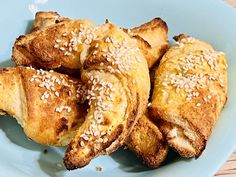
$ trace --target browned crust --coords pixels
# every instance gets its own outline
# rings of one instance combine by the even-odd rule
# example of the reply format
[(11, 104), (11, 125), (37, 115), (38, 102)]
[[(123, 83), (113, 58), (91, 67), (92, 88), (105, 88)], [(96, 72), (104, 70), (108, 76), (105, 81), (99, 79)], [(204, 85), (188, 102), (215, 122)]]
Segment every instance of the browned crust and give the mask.
[[(195, 52), (196, 55), (204, 50), (213, 50), (209, 44), (190, 38), (188, 39), (192, 41), (184, 45), (187, 48), (174, 46), (165, 54), (161, 63), (155, 74), (155, 81), (154, 92), (152, 98), (152, 102), (151, 111), (152, 117), (158, 121), (160, 129), (166, 138), (169, 145), (177, 151), (181, 155), (185, 157), (199, 157), (204, 149), (205, 149), (206, 143), (210, 136), (214, 127), (226, 98), (227, 88), (221, 87), (219, 85), (219, 79), (203, 88), (197, 89), (199, 96), (194, 97), (189, 103), (183, 96), (181, 97), (180, 93), (185, 94), (184, 92), (177, 92), (174, 86), (170, 84), (166, 87), (162, 85), (164, 81), (164, 74), (180, 73), (184, 75), (187, 73), (181, 73), (182, 70), (176, 70), (176, 66), (180, 62), (178, 57), (185, 52)], [(189, 71), (192, 74), (197, 74), (202, 73), (206, 75), (213, 72), (210, 67), (206, 64), (203, 70), (195, 68)], [(223, 78), (228, 77), (225, 68), (226, 63), (225, 59), (222, 55), (219, 62), (220, 68), (216, 72), (220, 72), (223, 76)], [(173, 38), (178, 41), (188, 37), (187, 35), (181, 34)], [(211, 99), (207, 100), (206, 99), (209, 95), (211, 95)], [(176, 130), (174, 134), (172, 136), (172, 130)], [(164, 94), (165, 92), (167, 96), (165, 98)], [(227, 83), (227, 79), (223, 82)], [(215, 90), (213, 92), (209, 90)]]
[(154, 30), (158, 27), (162, 28), (163, 29), (168, 32), (168, 27), (166, 22), (159, 17), (153, 19), (152, 20), (141, 25), (137, 27), (132, 28), (132, 32), (135, 33), (142, 32), (146, 32), (148, 30)]
[[(115, 129), (109, 137), (109, 139), (107, 143), (100, 144), (102, 147), (98, 150), (94, 149), (93, 143), (88, 147), (89, 153), (88, 153), (83, 157), (85, 158), (76, 158), (78, 157), (78, 153), (77, 151), (73, 151), (75, 150), (72, 146), (72, 144), (73, 142), (70, 143), (65, 153), (65, 155), (63, 159), (64, 164), (67, 170), (73, 170), (79, 168), (81, 168), (89, 164), (90, 161), (94, 158), (101, 154), (107, 154), (106, 149), (110, 147), (108, 146), (112, 146), (115, 141), (120, 138), (120, 136), (124, 130), (124, 128), (122, 124), (121, 124), (117, 126), (116, 131)], [(117, 150), (118, 147), (120, 147), (120, 144), (118, 144), (111, 150)], [(80, 146), (79, 143), (78, 146)], [(110, 151), (109, 153), (111, 153)]]
[(143, 115), (142, 117), (138, 119), (138, 121), (135, 125), (130, 135), (127, 139), (126, 144), (130, 149), (136, 153), (136, 155), (142, 159), (144, 164), (148, 166), (148, 167), (155, 168), (159, 167), (166, 157), (168, 152), (168, 146), (162, 134), (156, 125), (148, 119), (147, 115)]
[(167, 50), (169, 46), (168, 37), (168, 27), (165, 21), (164, 21), (160, 18), (154, 18), (154, 19), (150, 21), (132, 29), (130, 35), (134, 37), (137, 41), (139, 46), (143, 52), (147, 60), (149, 68), (150, 68), (158, 61), (159, 61), (164, 54)]
[[(56, 89), (60, 95), (60, 97), (52, 97), (47, 103), (43, 103), (41, 97), (47, 89), (41, 88), (36, 85), (30, 81), (33, 75), (37, 75), (35, 70), (27, 69), (24, 67), (16, 67), (17, 71), (18, 71), (21, 78), (26, 98), (26, 103), (27, 115), (23, 115), (26, 117), (18, 117), (18, 119), (22, 119), (25, 126), (23, 126), (25, 132), (28, 137), (37, 142), (41, 144), (48, 145), (64, 146), (68, 144), (73, 137), (76, 132), (76, 129), (83, 123), (86, 113), (87, 105), (82, 105), (82, 104), (78, 107), (77, 103), (81, 99), (76, 97), (76, 93), (77, 85), (74, 84), (70, 89), (67, 86), (56, 87)], [(54, 110), (62, 104), (69, 105), (72, 110), (68, 113), (58, 113)], [(68, 80), (72, 80), (76, 82), (79, 80), (69, 77), (64, 77), (67, 84), (69, 84)], [(66, 76), (55, 72), (49, 74), (59, 77)], [(70, 98), (68, 95), (69, 89), (72, 95)], [(66, 119), (65, 116), (68, 118), (70, 119)]]
[(63, 67), (64, 71), (69, 70), (69, 71), (73, 70), (77, 70), (78, 73), (81, 66), (80, 67), (79, 59), (80, 51), (72, 51), (70, 56), (65, 56), (64, 52), (58, 48), (57, 49), (54, 47), (57, 39), (61, 39), (65, 42), (70, 40), (72, 34), (68, 34), (68, 36), (62, 36), (67, 31), (73, 31), (75, 28), (80, 29), (80, 23), (86, 23), (86, 25), (90, 26), (93, 24), (89, 21), (83, 20), (68, 20), (57, 24), (51, 25), (40, 30), (36, 31), (24, 36), (20, 36), (20, 37), (16, 39), (13, 49), (12, 59), (16, 62), (17, 65), (24, 65), (28, 66), (30, 65), (35, 67), (52, 69), (59, 68)]
[[(127, 100), (124, 102), (120, 95), (121, 93), (118, 87), (114, 94), (117, 97), (113, 103), (119, 110), (121, 105), (126, 104), (125, 109), (118, 113), (114, 109), (114, 115), (113, 119), (117, 119), (117, 121), (111, 125), (114, 125), (111, 136), (107, 134), (108, 142), (104, 144), (102, 143), (98, 143), (93, 139), (86, 141), (86, 145), (81, 145), (81, 140), (80, 136), (81, 132), (85, 132), (90, 125), (90, 120), (88, 119), (84, 125), (78, 132), (76, 136), (69, 146), (70, 148), (66, 151), (64, 161), (65, 166), (68, 170), (72, 170), (76, 168), (80, 168), (87, 164), (95, 157), (99, 155), (104, 154), (110, 153), (114, 151), (119, 147), (123, 145), (124, 141), (131, 131), (131, 129), (136, 121), (143, 113), (146, 108), (149, 91), (149, 78), (147, 65), (137, 65), (139, 69), (143, 71), (142, 76), (146, 84), (144, 88), (138, 81), (134, 88), (134, 83), (123, 82), (123, 78), (124, 79), (130, 80), (130, 76), (126, 76), (125, 74), (113, 74), (107, 71), (108, 66), (116, 68), (115, 66), (111, 66), (110, 62), (103, 64), (106, 65), (102, 67), (98, 64), (104, 60), (103, 52), (101, 52), (112, 44), (105, 43), (101, 42), (109, 36), (119, 36), (119, 40), (127, 39), (130, 45), (135, 45), (135, 41), (129, 38), (129, 36), (121, 30), (115, 26), (109, 23), (108, 23), (100, 27), (105, 29), (98, 48), (95, 50), (99, 52), (95, 55), (88, 55), (88, 56), (83, 63), (82, 80), (86, 82), (89, 78), (88, 77), (89, 75), (96, 76), (100, 77), (106, 80), (112, 79), (113, 88), (119, 86), (116, 84), (120, 83), (122, 88), (121, 89), (126, 94)], [(131, 76), (136, 78), (142, 77), (138, 74), (136, 74), (137, 70), (131, 70)], [(107, 116), (112, 116), (113, 113), (109, 113)], [(143, 57), (139, 52), (138, 56)], [(128, 115), (128, 116), (124, 118), (123, 115)], [(131, 87), (133, 92), (127, 92), (131, 90)], [(142, 61), (146, 61), (142, 57)], [(136, 59), (134, 58), (130, 58), (131, 60)], [(93, 50), (88, 52), (90, 53), (94, 50)], [(93, 46), (93, 43), (90, 45)]]

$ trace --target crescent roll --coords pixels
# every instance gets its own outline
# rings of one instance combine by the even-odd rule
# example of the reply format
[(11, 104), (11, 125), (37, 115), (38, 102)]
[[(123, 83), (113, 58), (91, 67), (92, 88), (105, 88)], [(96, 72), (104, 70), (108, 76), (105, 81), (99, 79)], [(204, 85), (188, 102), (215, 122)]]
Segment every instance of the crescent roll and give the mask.
[(23, 128), (26, 135), (31, 139), (41, 144), (45, 145), (64, 146), (68, 144), (75, 135), (78, 128), (83, 122), (84, 118), (87, 113), (86, 110), (89, 107), (84, 104), (76, 104), (84, 101), (83, 95), (85, 95), (86, 90), (81, 82), (77, 79), (58, 73), (51, 71), (37, 70), (30, 67), (13, 67), (11, 68), (6, 68), (0, 71), (0, 109), (1, 115), (7, 114), (13, 116)]
[(157, 125), (150, 120), (150, 116), (147, 111), (142, 117), (140, 117), (132, 130), (125, 143), (130, 150), (134, 152), (139, 157), (140, 157), (144, 164), (148, 166), (148, 167), (155, 168), (159, 167), (166, 157), (168, 152), (168, 145), (163, 136)]
[(160, 64), (155, 73), (154, 89), (152, 97), (152, 102), (151, 111), (152, 115), (159, 123), (159, 127), (166, 138), (169, 145), (173, 148), (181, 155), (185, 157), (199, 157), (205, 147), (206, 143), (210, 136), (214, 127), (227, 100), (227, 62), (224, 53), (215, 51), (209, 44), (186, 35), (180, 35), (174, 38), (177, 41), (175, 45), (168, 50), (161, 60)]
[[(91, 42), (90, 39), (95, 37), (94, 34), (94, 26), (92, 22), (88, 20), (74, 20), (62, 17), (56, 12), (37, 12), (35, 18), (32, 33), (27, 35), (23, 35), (18, 38), (14, 44), (12, 58), (16, 63), (18, 65), (31, 66), (41, 68), (47, 68), (59, 70), (69, 74), (78, 73), (80, 67), (77, 59), (80, 53), (86, 45), (83, 40), (87, 37), (89, 37), (86, 41), (87, 45)], [(125, 30), (131, 37), (135, 39), (140, 49), (147, 60), (149, 68), (159, 60), (166, 51), (168, 47), (168, 39), (167, 41), (168, 29), (167, 25), (161, 18), (156, 18), (148, 22), (143, 24), (130, 30)], [(46, 36), (44, 40), (37, 41), (45, 29), (50, 35)], [(47, 41), (56, 43), (52, 47)], [(55, 52), (54, 48), (58, 48), (62, 52)], [(46, 48), (47, 48), (48, 53), (40, 52)], [(37, 48), (43, 44), (44, 44), (44, 48)], [(59, 34), (61, 30), (64, 34)], [(52, 41), (54, 37), (56, 41)]]

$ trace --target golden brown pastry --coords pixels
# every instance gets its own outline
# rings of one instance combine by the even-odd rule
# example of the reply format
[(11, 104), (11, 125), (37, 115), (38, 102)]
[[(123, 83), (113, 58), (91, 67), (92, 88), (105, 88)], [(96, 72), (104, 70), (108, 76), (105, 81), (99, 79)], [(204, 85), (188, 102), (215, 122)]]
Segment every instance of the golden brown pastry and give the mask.
[(49, 27), (45, 27), (41, 30), (38, 30), (24, 36), (21, 36), (17, 39), (13, 48), (13, 59), (17, 65), (21, 65), (37, 67), (54, 69), (55, 68), (63, 68), (69, 70), (78, 70), (82, 67), (79, 59), (82, 51), (86, 51), (86, 49), (92, 40), (96, 38), (95, 28), (92, 22), (87, 20), (69, 20), (71, 21), (66, 21), (52, 25)]
[[(84, 45), (84, 35), (94, 38), (95, 36), (90, 35), (95, 34), (94, 31), (92, 22), (85, 20), (74, 20), (67, 18), (62, 17), (56, 12), (37, 12), (35, 18), (32, 34), (21, 36), (17, 39), (13, 48), (13, 53), (12, 58), (16, 63), (17, 65), (21, 65), (54, 69), (59, 69), (59, 71), (65, 71), (65, 73), (75, 73), (79, 71), (79, 66), (77, 58), (79, 57), (77, 51), (81, 51), (87, 45)], [(168, 29), (167, 25), (163, 20), (159, 18), (155, 18), (149, 22), (143, 24), (130, 30), (125, 30), (137, 41), (138, 45), (145, 57), (148, 63), (148, 67), (152, 67), (155, 62), (159, 60), (166, 51), (168, 47), (168, 42), (167, 37)], [(56, 37), (56, 35), (58, 39), (56, 40), (58, 44), (54, 44), (56, 41), (50, 41), (55, 45), (45, 44), (44, 48), (48, 47), (48, 53), (43, 53), (40, 51), (45, 49), (38, 49), (38, 46), (42, 45), (37, 43), (45, 43), (45, 41), (50, 40)], [(38, 34), (45, 30), (48, 32), (48, 36), (44, 35), (46, 39), (42, 41), (38, 41)], [(51, 50), (49, 50), (54, 47), (59, 49), (63, 51), (55, 53)], [(84, 34), (83, 35), (83, 31), (89, 31), (89, 34)], [(73, 40), (71, 41), (68, 40), (68, 35)], [(82, 23), (84, 27), (79, 26), (80, 23)], [(85, 43), (90, 43), (88, 39)], [(60, 33), (64, 30), (63, 34)], [(73, 27), (74, 31), (71, 30)], [(82, 42), (83, 44), (79, 44)], [(49, 28), (48, 30), (45, 29)], [(79, 46), (75, 47), (72, 46)]]
[(158, 68), (155, 73), (154, 90), (152, 97), (152, 102), (151, 111), (153, 116), (158, 120), (160, 129), (164, 134), (170, 146), (172, 147), (184, 157), (199, 157), (205, 147), (206, 143), (210, 136), (222, 109), (226, 101), (227, 95), (227, 64), (225, 56), (222, 52), (218, 52), (213, 49), (211, 45), (186, 35), (180, 35), (174, 38), (177, 40), (176, 45), (170, 48), (168, 52), (163, 57)]
[(149, 118), (148, 112), (141, 117), (139, 118), (132, 131), (128, 137), (125, 144), (126, 144), (128, 148), (137, 154), (137, 156), (141, 158), (144, 164), (148, 166), (149, 167), (156, 168), (160, 166), (160, 165), (165, 159), (167, 155), (168, 151), (168, 145), (159, 129)]
[(51, 71), (37, 70), (30, 67), (16, 67), (14, 68), (7, 68), (0, 71), (0, 109), (2, 115), (8, 114), (16, 118), (18, 122), (23, 128), (27, 136), (38, 143), (46, 145), (63, 146), (67, 145), (75, 135), (79, 126), (83, 123), (87, 108), (86, 104), (77, 105), (78, 102), (83, 102), (83, 95), (86, 90), (80, 81), (71, 77)]
[(91, 46), (86, 53), (88, 53), (86, 57), (80, 59), (82, 65), (81, 76), (82, 81), (87, 84), (88, 88), (89, 110), (84, 122), (78, 130), (77, 134), (68, 147), (65, 155), (64, 162), (67, 169), (73, 169), (85, 166), (89, 163), (91, 159), (101, 154), (105, 154), (113, 152), (119, 147), (123, 145), (125, 139), (129, 134), (136, 120), (141, 117), (146, 109), (150, 87), (150, 81), (147, 64), (145, 59), (134, 40), (121, 29), (110, 23), (107, 23), (98, 27), (102, 32), (98, 40), (92, 41)]
[(60, 15), (56, 12), (46, 12), (40, 11), (35, 14), (35, 19), (33, 25), (32, 31), (36, 31), (44, 28), (54, 24), (60, 19)]
[(154, 19), (130, 30), (130, 35), (134, 37), (137, 40), (139, 47), (142, 51), (148, 63), (149, 68), (151, 68), (164, 54), (167, 50), (169, 45), (168, 38), (168, 27), (165, 21), (164, 21), (160, 18), (156, 18)]

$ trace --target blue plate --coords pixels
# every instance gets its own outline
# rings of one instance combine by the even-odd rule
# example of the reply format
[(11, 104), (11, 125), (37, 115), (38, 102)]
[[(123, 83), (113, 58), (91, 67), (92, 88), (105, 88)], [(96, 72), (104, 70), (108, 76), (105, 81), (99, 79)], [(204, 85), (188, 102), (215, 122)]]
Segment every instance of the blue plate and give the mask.
[[(181, 33), (185, 33), (209, 42), (218, 50), (224, 51), (228, 58), (229, 91), (227, 104), (224, 109), (204, 152), (198, 160), (175, 159), (158, 169), (152, 170), (143, 167), (134, 155), (128, 151), (120, 150), (108, 156), (102, 156), (92, 161), (89, 165), (84, 168), (72, 171), (67, 171), (62, 167), (63, 148), (44, 147), (28, 140), (25, 136), (22, 130), (15, 120), (7, 117), (0, 117), (0, 177), (27, 177), (38, 176), (42, 177), (49, 176), (57, 177), (82, 176), (110, 176), (129, 177), (133, 176), (178, 177), (211, 177), (227, 159), (236, 147), (236, 135), (235, 131), (236, 119), (236, 76), (235, 72), (236, 64), (236, 10), (219, 0), (200, 0), (196, 1), (184, 0), (173, 1), (161, 0), (121, 0), (117, 1), (105, 0), (94, 1), (90, 0), (83, 1), (73, 0), (64, 1), (60, 0), (55, 1), (51, 0), (9, 0), (1, 2), (0, 11), (0, 22), (1, 26), (0, 35), (0, 67), (6, 67), (14, 64), (10, 61), (11, 53), (11, 48), (14, 42), (15, 38), (29, 30), (34, 15), (31, 13), (37, 10), (52, 10), (73, 18), (85, 18), (93, 20), (98, 24), (103, 22), (107, 18), (114, 23), (124, 27), (131, 27), (147, 21), (155, 17), (161, 17), (168, 23), (170, 40), (175, 35)], [(103, 166), (103, 172), (96, 172), (96, 166)], [(44, 149), (48, 150), (47, 154), (42, 153)]]

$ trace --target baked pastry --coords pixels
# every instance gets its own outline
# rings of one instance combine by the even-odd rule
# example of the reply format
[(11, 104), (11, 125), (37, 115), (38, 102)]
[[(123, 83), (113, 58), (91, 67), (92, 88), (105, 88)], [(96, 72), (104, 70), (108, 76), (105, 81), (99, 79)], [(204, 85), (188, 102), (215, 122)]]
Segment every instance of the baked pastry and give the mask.
[(218, 52), (213, 49), (211, 45), (186, 35), (180, 35), (173, 38), (177, 41), (175, 45), (168, 50), (161, 60), (158, 68), (155, 73), (154, 90), (152, 97), (151, 114), (159, 123), (159, 127), (166, 138), (169, 145), (173, 148), (181, 155), (185, 157), (199, 157), (205, 147), (206, 143), (209, 138), (223, 108), (227, 99), (227, 63), (225, 55), (221, 52)]
[(148, 166), (148, 167), (155, 168), (159, 167), (166, 157), (168, 152), (168, 147), (167, 143), (159, 129), (157, 125), (150, 120), (149, 117), (150, 117), (147, 112), (141, 117), (140, 117), (132, 130), (125, 143), (129, 149), (133, 151), (137, 156), (141, 158), (144, 164)]
[(0, 71), (0, 110), (1, 115), (7, 114), (13, 116), (23, 128), (26, 135), (31, 139), (41, 144), (45, 145), (64, 146), (68, 144), (75, 135), (78, 128), (83, 122), (84, 118), (87, 113), (86, 110), (89, 107), (84, 104), (79, 105), (76, 103), (84, 101), (83, 95), (86, 90), (80, 80), (58, 73), (52, 71), (36, 70), (30, 67), (13, 67), (11, 68), (6, 68)]
[[(150, 82), (147, 63), (142, 53), (139, 49), (135, 41), (129, 35), (119, 28), (109, 23), (99, 26), (95, 28), (89, 21), (79, 20), (71, 20), (68, 22), (62, 22), (32, 33), (21, 38), (27, 43), (23, 45), (15, 45), (14, 51), (19, 51), (19, 55), (15, 55), (15, 59), (22, 55), (27, 60), (38, 64), (48, 68), (52, 68), (62, 65), (66, 68), (78, 67), (80, 69), (81, 79), (88, 87), (88, 94), (89, 109), (84, 122), (78, 129), (75, 137), (69, 145), (64, 158), (65, 166), (69, 169), (74, 169), (84, 166), (90, 162), (90, 160), (98, 155), (112, 152), (122, 145), (125, 139), (129, 134), (135, 122), (143, 113), (146, 109), (150, 86)], [(66, 42), (67, 46), (62, 47)], [(23, 60), (15, 60), (16, 62)], [(72, 46), (72, 51), (69, 50)]]
[(130, 35), (136, 39), (138, 43), (139, 47), (142, 51), (147, 61), (149, 68), (153, 68), (151, 67), (158, 61), (159, 61), (164, 54), (167, 50), (169, 46), (168, 37), (168, 27), (165, 21), (164, 21), (160, 18), (156, 18), (152, 20), (137, 27), (131, 29), (130, 31)]
[[(84, 20), (74, 20), (62, 17), (56, 12), (37, 12), (36, 14), (32, 33), (24, 36), (20, 36), (16, 41), (14, 45), (12, 59), (19, 65), (31, 66), (41, 68), (47, 68), (59, 70), (69, 74), (78, 73), (80, 67), (77, 59), (80, 52), (86, 46), (83, 41), (85, 36), (90, 36), (90, 38), (88, 39), (96, 37), (90, 35), (96, 35), (92, 21)], [(149, 68), (152, 67), (155, 62), (159, 60), (166, 51), (168, 47), (168, 42), (167, 38), (168, 28), (166, 23), (161, 18), (156, 18), (148, 22), (143, 24), (130, 30), (124, 30), (133, 38), (137, 41), (139, 47), (147, 60)], [(46, 39), (41, 40), (39, 34), (41, 35), (44, 33), (48, 33), (44, 36)], [(54, 48), (58, 48), (62, 52), (55, 52)], [(55, 45), (51, 45), (50, 43), (46, 44), (45, 41), (49, 41)], [(37, 48), (43, 44), (44, 42), (44, 48)], [(55, 41), (50, 41), (54, 38), (58, 44), (55, 44)], [(41, 51), (46, 49), (47, 47), (47, 53)], [(91, 41), (87, 39), (86, 43), (90, 43)], [(88, 30), (88, 34), (84, 32)], [(64, 34), (61, 34), (62, 30)], [(68, 41), (69, 38), (72, 41)]]
[(75, 137), (69, 145), (65, 154), (64, 162), (67, 169), (73, 169), (85, 166), (89, 163), (91, 159), (101, 154), (105, 154), (113, 152), (119, 147), (123, 145), (125, 138), (129, 135), (136, 120), (141, 117), (146, 109), (149, 95), (150, 85), (150, 81), (147, 64), (145, 59), (134, 40), (122, 30), (116, 26), (110, 23), (107, 23), (96, 28), (101, 32), (97, 41), (96, 39), (92, 41), (86, 55), (80, 58), (80, 61), (82, 65), (81, 74), (82, 81), (88, 85), (88, 91), (89, 109), (84, 122), (79, 128)]
[[(53, 25), (49, 27), (45, 27), (41, 30), (37, 30), (31, 33), (24, 36), (21, 36), (17, 39), (13, 48), (13, 59), (17, 65), (32, 66), (38, 68), (48, 68), (52, 69), (59, 68), (63, 68), (64, 70), (75, 71), (79, 72), (79, 69), (82, 67), (79, 58), (82, 51), (87, 48), (93, 38), (96, 38), (95, 28), (92, 22), (87, 20), (69, 20)], [(86, 42), (84, 41), (86, 37)]]

